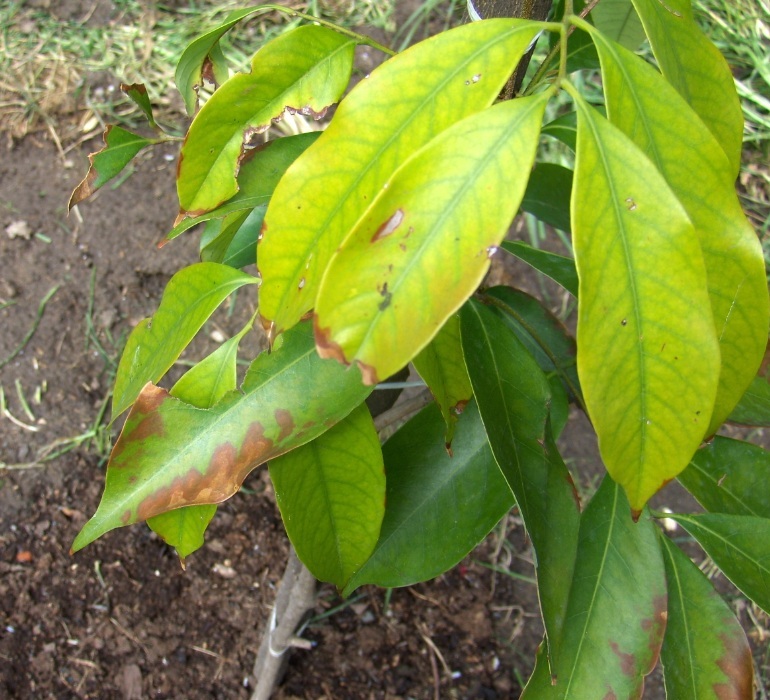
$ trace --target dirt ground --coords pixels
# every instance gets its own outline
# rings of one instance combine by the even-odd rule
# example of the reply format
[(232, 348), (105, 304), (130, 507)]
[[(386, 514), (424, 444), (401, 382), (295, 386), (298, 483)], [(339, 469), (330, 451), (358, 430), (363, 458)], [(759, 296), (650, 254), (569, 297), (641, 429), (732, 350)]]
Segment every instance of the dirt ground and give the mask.
[[(0, 470), (0, 697), (26, 699), (249, 698), (253, 684), (249, 676), (289, 547), (264, 469), (252, 473), (242, 492), (221, 507), (210, 528), (205, 547), (189, 558), (184, 572), (173, 552), (143, 524), (114, 531), (72, 558), (67, 552), (77, 532), (97, 506), (103, 486), (106, 442), (86, 442), (109, 390), (120, 341), (138, 320), (152, 313), (172, 272), (196, 259), (196, 234), (185, 235), (159, 251), (156, 246), (170, 227), (176, 207), (174, 189), (175, 152), (172, 145), (140, 157), (132, 174), (118, 189), (106, 188), (69, 218), (65, 209), (70, 192), (86, 172), (88, 151), (99, 148), (96, 142), (86, 143), (62, 157), (46, 135), (38, 132), (0, 151), (0, 362), (24, 346), (0, 371), (7, 411), (0, 419), (0, 462), (15, 468)], [(492, 700), (518, 697), (542, 636), (530, 551), (520, 523), (513, 514), (460, 566), (434, 581), (390, 593), (367, 586), (345, 603), (331, 587), (321, 586), (315, 617), (305, 635), (315, 647), (293, 655), (278, 698), (403, 699), (463, 698)], [(587, 480), (600, 466), (594, 441), (585, 420), (575, 414), (561, 440), (569, 464)], [(189, 356), (198, 358), (214, 336), (236, 332), (253, 309), (256, 300), (245, 293), (215, 315)], [(41, 455), (76, 446), (41, 466), (24, 467)], [(651, 678), (645, 698), (663, 698), (660, 678)], [(766, 663), (767, 641), (754, 639), (757, 663)], [(665, 502), (675, 508), (682, 496), (669, 490)], [(48, 294), (39, 325), (40, 304)]]

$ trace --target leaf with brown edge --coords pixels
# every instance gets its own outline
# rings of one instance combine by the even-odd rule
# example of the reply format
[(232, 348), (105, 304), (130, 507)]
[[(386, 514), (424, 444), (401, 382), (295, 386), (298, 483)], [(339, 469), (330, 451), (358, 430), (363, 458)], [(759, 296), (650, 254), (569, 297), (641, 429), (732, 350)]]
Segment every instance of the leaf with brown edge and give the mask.
[(692, 561), (666, 537), (661, 536), (667, 577), (668, 599), (668, 620), (661, 654), (667, 697), (695, 700), (750, 700), (754, 699), (753, 678), (754, 674), (751, 651), (743, 629), (730, 608), (714, 589), (710, 582)]
[(268, 354), (264, 353), (255, 360), (240, 391), (230, 392), (209, 409), (201, 409), (174, 398), (165, 390), (152, 384), (146, 384), (131, 410), (108, 463), (105, 490), (99, 507), (73, 543), (73, 551), (79, 550), (108, 531), (187, 505), (220, 503), (236, 493), (244, 479), (254, 468), (266, 461), (310, 441), (347, 416), (370, 392), (357, 371), (347, 371), (336, 362), (322, 360), (316, 352), (311, 326), (305, 322), (286, 335), (281, 347)]
[(154, 118), (152, 107), (145, 84), (139, 83), (129, 84), (120, 84), (120, 90), (125, 94), (141, 109), (148, 121), (150, 127), (154, 129), (159, 128)]
[(105, 129), (103, 136), (105, 147), (99, 151), (92, 153), (88, 156), (90, 165), (87, 175), (75, 189), (70, 198), (68, 205), (69, 210), (92, 195), (111, 179), (120, 173), (123, 169), (143, 148), (157, 143), (158, 139), (148, 139), (126, 130), (118, 126), (110, 125)]
[(180, 206), (180, 216), (197, 216), (217, 207), (238, 192), (238, 174), (241, 162), (257, 143), (256, 137), (264, 132), (287, 111), (301, 113), (319, 120), (331, 105), (338, 101), (349, 81), (356, 41), (324, 27), (311, 25), (301, 27), (282, 35), (265, 45), (253, 58), (250, 73), (234, 75), (219, 88), (195, 117), (182, 146), (177, 175), (177, 190)]

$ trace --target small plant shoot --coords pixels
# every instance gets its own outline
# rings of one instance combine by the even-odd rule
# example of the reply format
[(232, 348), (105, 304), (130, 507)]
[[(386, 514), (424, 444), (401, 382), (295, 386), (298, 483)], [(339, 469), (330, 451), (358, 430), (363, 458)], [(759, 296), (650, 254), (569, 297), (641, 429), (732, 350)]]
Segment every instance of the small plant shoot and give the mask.
[[(761, 245), (735, 194), (744, 124), (728, 64), (696, 25), (688, 0), (555, 2), (550, 21), (516, 18), (481, 19), (443, 32), (396, 54), (362, 36), (312, 19), (258, 48), (248, 73), (230, 74), (219, 39), (243, 17), (284, 8), (268, 5), (242, 10), (189, 46), (179, 61), (176, 82), (193, 119), (179, 151), (176, 185), (180, 204), (168, 242), (202, 223), (201, 260), (172, 277), (153, 317), (138, 324), (129, 338), (115, 380), (112, 420), (128, 412), (109, 461), (101, 504), (74, 541), (73, 553), (117, 527), (145, 521), (185, 558), (201, 546), (216, 505), (235, 494), (251, 471), (267, 464), (293, 550), (313, 575), (349, 595), (360, 585), (404, 586), (435, 577), (459, 562), (511, 508), (517, 508), (532, 545), (545, 636), (523, 698), (641, 698), (646, 675), (660, 662), (670, 698), (752, 698), (753, 670), (747, 639), (729, 607), (665, 530), (648, 502), (674, 478), (700, 502), (704, 512), (670, 514), (746, 597), (770, 612), (770, 454), (757, 446), (714, 435), (727, 420), (770, 426), (760, 369), (768, 341), (768, 291)], [(119, 172), (139, 150), (173, 139), (156, 124), (143, 85), (124, 86), (157, 133), (152, 139), (111, 126), (71, 204), (79, 203)], [(166, 390), (159, 383), (217, 308), (238, 290), (256, 299), (257, 313), (245, 327)], [(405, 421), (383, 445), (365, 400), (378, 385), (410, 365), (426, 383), (434, 402)], [(493, 258), (512, 255), (561, 285), (576, 303), (577, 330), (574, 337), (541, 301), (511, 286), (484, 286)], [(586, 413), (596, 433), (605, 472), (597, 492), (581, 500), (574, 485), (588, 480), (564, 463), (556, 443), (572, 404)], [(558, 256), (505, 238), (521, 209), (571, 235), (571, 254)], [(388, 54), (383, 63), (349, 90), (355, 47), (366, 42)], [(510, 79), (536, 40), (552, 50), (513, 96)], [(264, 328), (269, 347), (238, 373), (239, 342)], [(281, 136), (276, 126), (294, 113), (326, 127), (319, 133)], [(599, 72), (602, 102), (584, 92), (572, 72), (591, 64)], [(545, 140), (574, 152), (570, 168), (540, 161)], [(647, 39), (656, 65), (634, 51)]]

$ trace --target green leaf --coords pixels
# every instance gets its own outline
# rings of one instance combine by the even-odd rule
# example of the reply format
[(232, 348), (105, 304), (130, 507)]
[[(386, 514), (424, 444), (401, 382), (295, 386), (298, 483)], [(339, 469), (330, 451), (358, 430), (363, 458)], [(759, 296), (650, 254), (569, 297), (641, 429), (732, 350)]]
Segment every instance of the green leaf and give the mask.
[(551, 136), (557, 139), (569, 147), (573, 152), (576, 150), (577, 132), (577, 112), (570, 112), (555, 119), (543, 126), (542, 130), (542, 134)]
[(750, 426), (770, 426), (770, 383), (766, 376), (756, 376), (753, 381), (729, 416), (727, 421)]
[(711, 443), (697, 451), (688, 468), (679, 475), (678, 479), (707, 511), (737, 515), (749, 515), (770, 518), (770, 491), (767, 487), (770, 476), (770, 452), (749, 443), (718, 436)]
[(725, 698), (737, 698), (749, 700), (754, 697), (753, 681), (754, 675), (751, 651), (740, 623), (697, 566), (666, 537), (662, 537), (668, 592), (668, 614), (666, 630), (661, 654), (667, 697), (695, 700), (721, 700)]
[(269, 472), (275, 488), (276, 498), (288, 535), (302, 561), (318, 580), (330, 582), (342, 589), (354, 573), (367, 561), (377, 542), (384, 513), (386, 484), (382, 453), (377, 433), (367, 407), (362, 405), (331, 429), (310, 442), (269, 463)]
[(504, 241), (501, 248), (522, 260), (535, 269), (541, 272), (559, 284), (577, 298), (578, 294), (578, 277), (575, 263), (573, 259), (533, 247), (521, 241)]
[(753, 516), (705, 513), (698, 515), (672, 515), (668, 516), (677, 522), (697, 541), (723, 573), (733, 584), (767, 613), (770, 614), (770, 520)]
[(573, 172), (562, 166), (550, 163), (538, 163), (532, 171), (527, 186), (521, 205), (523, 210), (535, 216), (542, 221), (556, 228), (566, 232), (570, 232), (570, 197), (573, 179)]
[(542, 371), (549, 375), (554, 374), (560, 379), (572, 398), (582, 403), (582, 398), (576, 364), (576, 343), (562, 323), (535, 298), (519, 290), (504, 286), (498, 286), (486, 290), (486, 295), (494, 300), (492, 308), (498, 312), (499, 317), (515, 335), (533, 357)]
[(172, 365), (221, 302), (237, 289), (248, 284), (256, 284), (258, 279), (225, 266), (212, 263), (200, 263), (185, 268), (173, 276), (165, 290), (159, 307), (152, 319), (145, 319), (138, 324), (129, 337), (118, 367), (114, 389), (112, 415), (113, 420), (132, 404), (147, 382), (157, 382)]
[(355, 45), (354, 40), (318, 25), (302, 26), (282, 35), (265, 45), (252, 59), (252, 73), (235, 75), (224, 83), (205, 104), (193, 121), (182, 148), (177, 175), (177, 189), (182, 215), (196, 216), (219, 206), (238, 192), (238, 172), (241, 162), (255, 143), (254, 139), (269, 128), (286, 111), (294, 111), (320, 118), (329, 106), (338, 100), (349, 81)]
[(530, 354), (496, 313), (472, 299), (461, 311), (461, 323), (463, 347), (474, 392), (493, 454), (515, 498), (534, 548), (540, 601), (551, 653), (557, 648), (564, 617), (575, 558), (580, 507), (572, 479), (556, 449), (548, 429), (549, 387), (545, 377)]
[(690, 0), (634, 0), (634, 4), (643, 24), (657, 63), (668, 81), (700, 117), (715, 137), (726, 154), (730, 165), (730, 175), (732, 182), (736, 179), (740, 170), (743, 130), (743, 116), (732, 73), (724, 57), (703, 33), (693, 17)]
[(547, 94), (507, 101), (452, 126), (409, 159), (396, 173), (332, 258), (323, 279), (315, 313), (316, 340), (322, 356), (360, 364), (366, 383), (374, 383), (400, 369), (428, 343), (449, 316), (458, 309), (482, 281), (520, 203), (535, 153)]
[(236, 493), (245, 477), (257, 466), (313, 439), (341, 420), (365, 399), (370, 390), (362, 384), (360, 373), (346, 370), (337, 363), (320, 359), (315, 350), (310, 324), (304, 323), (288, 334), (280, 348), (257, 357), (248, 372), (240, 391), (230, 392), (208, 410), (184, 403), (157, 386), (148, 384), (135, 402), (108, 463), (105, 490), (97, 512), (86, 524), (73, 544), (73, 551), (77, 551), (108, 531), (187, 505), (219, 503)]
[(426, 383), (439, 406), (447, 427), (445, 439), (447, 446), (451, 445), (457, 421), (473, 394), (471, 385), (466, 368), (461, 345), (459, 316), (452, 315), (433, 339), (413, 360), (414, 367)]
[(611, 476), (625, 488), (634, 511), (639, 512), (651, 495), (684, 469), (700, 443), (712, 412), (719, 372), (719, 350), (706, 287), (706, 276), (698, 239), (684, 210), (652, 163), (624, 134), (580, 100), (576, 172), (572, 204), (575, 259), (580, 280), (578, 320), (578, 370), (586, 406), (595, 427), (603, 460)]
[[(321, 279), (334, 252), (405, 160), (451, 125), (493, 103), (526, 48), (543, 25), (519, 20), (496, 19), (465, 25), (437, 35), (392, 58), (359, 83), (341, 103), (327, 131), (288, 171), (277, 189), (266, 216), (268, 230), (260, 245), (260, 268), (264, 281), (260, 294), (260, 314), (274, 325), (273, 334), (290, 327), (315, 306)], [(524, 171), (517, 163), (515, 172)]]
[[(173, 396), (199, 408), (209, 408), (237, 387), (237, 370), (236, 363), (238, 346), (242, 337), (251, 329), (249, 324), (238, 334), (228, 340), (207, 357), (187, 371), (176, 383), (169, 393)], [(217, 509), (215, 504), (185, 506), (148, 519), (146, 524), (168, 544), (174, 547), (183, 565), (185, 558), (202, 546), (204, 541), (204, 534)]]
[(704, 430), (705, 435), (713, 434), (729, 414), (754, 378), (767, 344), (768, 311), (768, 292), (761, 246), (738, 201), (730, 166), (717, 142), (688, 105), (655, 69), (635, 55), (597, 35), (595, 39), (600, 58), (609, 119), (640, 147), (653, 162), (683, 206), (694, 226), (701, 245), (707, 276), (708, 290), (721, 351), (721, 370), (714, 412)]
[(430, 579), (450, 569), (478, 545), (513, 505), (513, 498), (493, 458), (475, 403), (470, 402), (458, 423), (451, 458), (445, 448), (445, 425), (437, 407), (433, 403), (403, 426), (383, 447), (387, 485), (385, 514), (379, 539), (373, 554), (347, 585), (344, 596), (367, 582), (387, 587), (404, 586)]
[[(251, 210), (230, 215), (220, 222), (209, 222), (201, 239), (201, 257), (202, 261), (217, 262), (239, 269), (256, 262), (256, 247), (263, 224), (267, 205), (261, 205)], [(212, 237), (208, 232), (214, 233)]]
[(628, 49), (637, 50), (646, 37), (644, 28), (631, 0), (603, 0), (591, 10), (590, 15), (594, 25), (605, 37), (620, 44)]
[(607, 476), (581, 517), (577, 555), (565, 622), (557, 654), (551, 656), (551, 673), (549, 677), (543, 654), (538, 659), (537, 668), (522, 697), (527, 700), (606, 698), (642, 698), (645, 678), (655, 666), (663, 640), (667, 610), (667, 598), (664, 565), (655, 527), (645, 512), (636, 524), (632, 519), (629, 505), (620, 487)]
[(222, 82), (227, 79), (229, 72), (219, 44), (220, 38), (236, 24), (249, 15), (257, 12), (271, 10), (272, 6), (267, 5), (243, 9), (232, 12), (222, 24), (191, 42), (185, 49), (177, 65), (175, 75), (175, 83), (184, 100), (188, 115), (192, 115), (195, 111), (198, 101), (198, 90), (203, 85), (204, 74), (207, 79)]
[(318, 138), (320, 132), (311, 132), (272, 140), (251, 150), (241, 163), (237, 178), (239, 191), (224, 204), (199, 216), (182, 218), (167, 235), (165, 240), (172, 240), (185, 231), (200, 223), (253, 209), (268, 203), (278, 182), (292, 162), (310, 145)]
[(130, 84), (120, 84), (120, 90), (130, 98), (141, 110), (147, 119), (150, 127), (154, 129), (159, 129), (158, 125), (154, 119), (152, 107), (145, 85), (140, 83)]
[(75, 189), (70, 198), (68, 205), (68, 210), (86, 199), (123, 170), (139, 151), (148, 146), (155, 144), (158, 140), (145, 138), (117, 126), (109, 125), (105, 130), (103, 136), (105, 147), (98, 152), (92, 153), (88, 156), (90, 165), (87, 175)]

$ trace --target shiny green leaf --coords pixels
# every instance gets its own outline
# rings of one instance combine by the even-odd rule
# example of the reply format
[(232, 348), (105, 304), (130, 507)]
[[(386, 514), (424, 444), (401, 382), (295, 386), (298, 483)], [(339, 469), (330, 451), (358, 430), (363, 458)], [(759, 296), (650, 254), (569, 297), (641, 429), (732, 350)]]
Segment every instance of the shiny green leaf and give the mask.
[(390, 59), (359, 83), (341, 103), (327, 131), (289, 170), (281, 182), (266, 214), (267, 232), (260, 244), (260, 268), (264, 281), (260, 296), (260, 314), (274, 324), (274, 335), (291, 326), (315, 306), (321, 279), (333, 254), (403, 162), (452, 124), (489, 106), (495, 100), (518, 61), (542, 25), (519, 20), (497, 19), (461, 26), (431, 38)]
[(626, 491), (636, 513), (661, 486), (684, 469), (700, 443), (712, 412), (719, 374), (719, 350), (706, 287), (706, 275), (697, 236), (684, 210), (652, 163), (623, 133), (580, 100), (576, 173), (572, 200), (575, 258), (580, 281), (577, 339), (578, 345), (578, 370), (586, 406), (598, 436), (601, 455), (610, 474)]
[(451, 445), (456, 423), (473, 394), (471, 385), (466, 368), (461, 344), (459, 315), (452, 315), (433, 339), (413, 360), (414, 367), (426, 383), (439, 406), (447, 426), (446, 437), (447, 446)]
[(709, 444), (697, 451), (688, 468), (679, 475), (678, 479), (708, 512), (738, 515), (753, 515), (770, 519), (770, 490), (767, 485), (770, 481), (770, 452), (749, 443), (718, 436)]
[(770, 382), (766, 376), (756, 376), (753, 381), (729, 416), (727, 421), (743, 425), (770, 427)]
[(352, 66), (355, 41), (336, 32), (317, 25), (309, 25), (287, 32), (265, 45), (253, 58), (251, 73), (234, 75), (218, 89), (196, 116), (188, 132), (181, 152), (177, 175), (177, 190), (182, 215), (196, 216), (219, 206), (238, 192), (238, 169), (259, 136), (287, 111), (294, 111), (320, 118), (330, 106), (338, 100), (348, 83)]
[(589, 698), (625, 698), (637, 700), (643, 696), (644, 678), (655, 666), (663, 640), (667, 613), (667, 598), (664, 565), (655, 527), (645, 512), (635, 524), (623, 490), (607, 476), (581, 516), (577, 555), (565, 622), (557, 654), (551, 654), (550, 675), (544, 653), (539, 655), (536, 670), (521, 698), (528, 700), (585, 700)]
[(164, 292), (159, 308), (151, 319), (145, 319), (138, 324), (129, 337), (118, 367), (113, 396), (112, 416), (113, 420), (132, 404), (147, 382), (157, 382), (173, 364), (217, 307), (233, 292), (244, 285), (258, 283), (257, 279), (226, 266), (212, 263), (199, 263), (183, 269), (170, 280)]
[(743, 130), (743, 115), (730, 68), (723, 56), (702, 31), (693, 17), (690, 0), (633, 0), (644, 27), (656, 60), (664, 76), (700, 117), (719, 143), (726, 154), (730, 165), (730, 177), (734, 182), (740, 170)]
[(739, 622), (729, 607), (716, 592), (710, 582), (685, 554), (667, 538), (661, 537), (666, 569), (668, 596), (668, 618), (661, 655), (667, 697), (694, 700), (750, 700), (754, 697), (752, 656), (748, 642)]
[(508, 101), (461, 121), (440, 134), (399, 169), (333, 257), (324, 276), (316, 307), (316, 337), (320, 355), (360, 364), (366, 383), (376, 383), (380, 377), (387, 377), (411, 360), (479, 285), (518, 208), (534, 158), (542, 117), (548, 94)]
[(697, 541), (723, 573), (733, 584), (767, 613), (770, 614), (770, 519), (752, 516), (705, 513), (698, 515), (674, 515), (668, 516), (677, 522)]
[(69, 209), (91, 196), (97, 190), (122, 171), (140, 150), (146, 147), (158, 143), (157, 139), (148, 139), (128, 131), (118, 126), (110, 125), (104, 130), (103, 138), (105, 145), (101, 150), (89, 155), (90, 166), (86, 176), (73, 191), (68, 204)]
[(576, 343), (562, 323), (535, 298), (519, 290), (504, 286), (498, 286), (487, 290), (486, 295), (494, 300), (491, 307), (499, 312), (499, 317), (514, 333), (535, 360), (543, 372), (549, 375), (554, 374), (560, 379), (572, 398), (582, 402), (582, 398), (576, 364)]
[(377, 542), (385, 509), (385, 492), (386, 484), (382, 453), (377, 433), (367, 407), (363, 404), (335, 426), (312, 441), (269, 462), (269, 472), (275, 488), (276, 498), (288, 536), (301, 560), (319, 580), (332, 583), (341, 589), (370, 556)]
[(320, 131), (275, 139), (253, 149), (241, 163), (238, 175), (238, 192), (224, 204), (199, 216), (182, 218), (167, 235), (166, 239), (170, 241), (197, 224), (243, 212), (268, 203), (278, 182), (292, 162), (311, 144), (319, 137)]
[(287, 334), (284, 342), (270, 354), (263, 353), (252, 363), (240, 391), (230, 392), (209, 409), (201, 409), (176, 399), (163, 389), (151, 384), (146, 385), (134, 404), (108, 462), (105, 490), (97, 512), (86, 524), (72, 545), (75, 552), (108, 531), (187, 505), (219, 503), (236, 493), (245, 477), (257, 466), (313, 439), (345, 417), (366, 398), (370, 390), (362, 384), (360, 372), (343, 369), (337, 362), (321, 360), (315, 350), (311, 329), (306, 322)]
[(580, 507), (572, 480), (551, 439), (548, 426), (550, 392), (547, 380), (531, 355), (495, 312), (472, 299), (461, 311), (461, 325), (463, 347), (474, 392), (493, 454), (514, 496), (534, 548), (540, 601), (551, 653), (557, 648), (564, 619), (576, 552)]
[(521, 205), (522, 209), (555, 228), (570, 233), (570, 197), (573, 179), (573, 172), (562, 166), (550, 163), (538, 163), (532, 171), (527, 186)]
[(379, 540), (371, 557), (353, 577), (343, 593), (348, 595), (359, 586), (370, 583), (388, 587), (404, 586), (430, 579), (450, 569), (478, 545), (513, 505), (513, 499), (490, 450), (475, 402), (470, 402), (458, 423), (453, 443), (453, 456), (449, 456), (445, 447), (445, 425), (437, 406), (430, 405), (407, 423), (388, 440), (383, 447), (387, 484), (385, 513)]
[(768, 292), (761, 246), (738, 201), (730, 166), (717, 142), (688, 105), (655, 69), (635, 55), (597, 35), (595, 39), (600, 58), (609, 119), (640, 147), (658, 168), (692, 221), (701, 245), (706, 271), (709, 295), (721, 351), (721, 370), (714, 412), (703, 429), (705, 435), (713, 434), (729, 414), (754, 378), (767, 344), (768, 312)]
[(602, 0), (592, 10), (590, 15), (594, 25), (605, 37), (622, 45), (632, 50), (637, 50), (645, 38), (645, 32), (639, 17), (631, 0)]
[(549, 277), (570, 292), (574, 297), (578, 297), (578, 277), (574, 259), (536, 248), (520, 241), (504, 241), (501, 248), (522, 260), (535, 269)]

